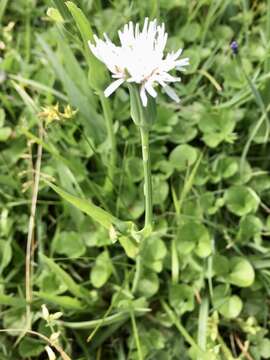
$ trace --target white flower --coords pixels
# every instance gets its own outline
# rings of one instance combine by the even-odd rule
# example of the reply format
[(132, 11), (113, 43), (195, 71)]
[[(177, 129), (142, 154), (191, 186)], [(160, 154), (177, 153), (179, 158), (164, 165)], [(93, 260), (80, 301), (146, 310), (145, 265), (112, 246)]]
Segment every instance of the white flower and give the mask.
[(96, 44), (89, 42), (89, 46), (93, 54), (102, 62), (106, 65), (116, 80), (107, 87), (104, 93), (106, 97), (110, 96), (120, 85), (126, 82), (139, 84), (140, 88), (140, 95), (143, 106), (147, 105), (147, 93), (153, 97), (157, 97), (157, 93), (154, 87), (156, 84), (160, 84), (168, 95), (175, 101), (179, 103), (179, 98), (175, 92), (167, 83), (180, 81), (180, 77), (174, 77), (168, 73), (173, 69), (184, 71), (184, 67), (190, 63), (188, 58), (179, 59), (182, 49), (175, 52), (171, 52), (164, 56), (164, 50), (166, 45), (168, 34), (166, 33), (164, 24), (158, 26), (156, 20), (150, 21), (146, 18), (141, 32), (138, 23), (135, 25), (131, 22), (125, 25), (123, 31), (118, 31), (121, 46), (114, 45), (105, 33), (104, 36), (105, 40), (102, 40), (95, 36), (94, 37)]

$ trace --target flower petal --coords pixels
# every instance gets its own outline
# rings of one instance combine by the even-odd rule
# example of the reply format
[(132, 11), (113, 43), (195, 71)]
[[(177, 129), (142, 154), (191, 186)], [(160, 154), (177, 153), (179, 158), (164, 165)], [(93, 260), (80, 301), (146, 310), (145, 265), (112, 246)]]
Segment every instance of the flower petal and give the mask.
[(142, 85), (140, 91), (140, 95), (142, 102), (143, 106), (146, 107), (147, 105), (147, 97), (145, 89), (145, 88), (144, 84), (143, 87)]
[(176, 102), (179, 103), (180, 101), (180, 99), (176, 93), (169, 85), (165, 85), (164, 87), (163, 85), (163, 88), (167, 95)]
[(109, 97), (125, 80), (121, 78), (122, 79), (119, 79), (110, 84), (105, 90), (104, 93), (105, 97)]
[(153, 87), (153, 85), (151, 83), (147, 82), (145, 84), (145, 88), (148, 93), (153, 97), (155, 98), (157, 95), (157, 93)]

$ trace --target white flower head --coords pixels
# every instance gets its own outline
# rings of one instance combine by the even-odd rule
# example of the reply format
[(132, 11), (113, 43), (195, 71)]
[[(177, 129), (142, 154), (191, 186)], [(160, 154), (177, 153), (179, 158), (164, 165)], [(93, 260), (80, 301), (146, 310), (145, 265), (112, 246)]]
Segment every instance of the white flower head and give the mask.
[(158, 94), (154, 88), (156, 84), (160, 84), (164, 90), (174, 101), (179, 102), (179, 98), (175, 92), (168, 84), (168, 83), (181, 81), (179, 77), (174, 77), (168, 73), (174, 69), (181, 71), (189, 64), (189, 59), (185, 58), (179, 59), (183, 49), (169, 53), (165, 57), (164, 50), (166, 45), (168, 34), (166, 33), (164, 24), (157, 26), (157, 20), (149, 21), (147, 17), (144, 22), (143, 28), (140, 32), (139, 24), (134, 25), (131, 21), (124, 26), (123, 30), (118, 32), (120, 42), (120, 46), (116, 46), (104, 33), (104, 41), (95, 36), (95, 45), (89, 42), (90, 49), (97, 58), (106, 65), (116, 80), (109, 85), (104, 92), (106, 97), (110, 96), (119, 86), (125, 82), (138, 84), (140, 88), (140, 95), (143, 106), (147, 106), (147, 94), (155, 98)]

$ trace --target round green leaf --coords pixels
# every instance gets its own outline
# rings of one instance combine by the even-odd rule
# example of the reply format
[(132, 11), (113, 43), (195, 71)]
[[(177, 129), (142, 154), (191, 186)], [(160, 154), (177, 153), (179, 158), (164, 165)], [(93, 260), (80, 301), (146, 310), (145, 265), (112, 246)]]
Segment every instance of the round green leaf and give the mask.
[(183, 144), (185, 145), (180, 145), (175, 148), (170, 154), (169, 160), (173, 167), (179, 171), (182, 171), (193, 164), (194, 164), (197, 158), (197, 150), (193, 147), (189, 145)]
[(4, 127), (0, 128), (0, 141), (4, 141), (3, 142), (7, 140), (8, 140), (8, 139), (10, 136), (12, 132), (12, 129), (8, 127)]
[(36, 283), (40, 290), (44, 292), (47, 292), (51, 294), (60, 294), (65, 292), (68, 288), (66, 284), (58, 277), (54, 273), (49, 271), (46, 268), (42, 270), (42, 271), (38, 278), (37, 277)]
[(251, 214), (250, 214), (242, 218), (241, 219), (240, 224), (240, 228), (237, 236), (240, 241), (247, 242), (254, 237), (259, 236), (263, 228), (263, 224), (261, 220), (257, 217)]
[(169, 299), (170, 305), (174, 308), (176, 312), (180, 315), (184, 314), (185, 312), (192, 311), (194, 308), (194, 293), (193, 289), (189, 286), (185, 284), (172, 284), (169, 289)]
[(231, 296), (231, 291), (229, 286), (225, 285), (219, 285), (214, 288), (213, 295), (213, 300), (214, 308), (218, 310), (220, 314), (227, 318), (235, 318), (240, 314), (243, 305), (241, 300), (238, 296), (234, 295)]
[(225, 109), (216, 110), (206, 109), (202, 116), (198, 125), (203, 134), (203, 140), (209, 147), (213, 148), (219, 145), (223, 141), (231, 141), (231, 137), (236, 123), (236, 120), (234, 114), (231, 110)]
[(36, 357), (40, 355), (44, 350), (44, 344), (39, 340), (31, 338), (25, 338), (20, 342), (19, 347), (19, 353), (22, 359), (23, 358), (24, 359), (25, 358)]
[(264, 359), (269, 359), (270, 357), (270, 340), (267, 338), (263, 338), (260, 344), (259, 348), (261, 357)]
[(230, 261), (231, 270), (229, 276), (229, 282), (239, 287), (248, 287), (252, 285), (254, 281), (255, 277), (254, 269), (253, 268), (251, 264), (246, 259), (239, 257), (233, 257)]
[(10, 262), (12, 258), (12, 249), (9, 241), (5, 240), (0, 240), (0, 269), (2, 269), (3, 270)]
[(184, 56), (189, 58), (190, 60), (190, 65), (186, 68), (186, 72), (190, 74), (195, 72), (195, 71), (198, 67), (200, 63), (200, 52), (198, 48), (196, 49), (193, 47), (192, 49), (190, 48), (186, 50), (185, 49)]
[(163, 264), (163, 260), (167, 254), (167, 250), (165, 245), (163, 241), (158, 237), (154, 235), (150, 237), (149, 237), (145, 243), (142, 253), (144, 266), (156, 272), (160, 272), (162, 269)]
[(208, 256), (211, 252), (211, 241), (209, 233), (206, 227), (202, 224), (193, 221), (189, 221), (182, 226), (179, 232), (179, 236), (177, 240), (177, 249), (180, 256), (190, 253), (194, 249), (196, 254), (200, 257), (204, 258)]
[(215, 254), (213, 258), (213, 267), (214, 273), (218, 276), (222, 276), (226, 275), (229, 271), (230, 266), (229, 265), (229, 260), (224, 256), (217, 254)]
[(158, 292), (159, 286), (159, 279), (156, 273), (147, 271), (149, 272), (147, 272), (144, 273), (139, 282), (139, 284), (138, 289), (140, 294), (147, 298), (151, 297)]
[(107, 281), (111, 275), (112, 271), (112, 266), (111, 261), (109, 255), (107, 251), (103, 251), (96, 259), (96, 261), (90, 275), (91, 282), (94, 287), (99, 288), (103, 286)]
[(201, 32), (201, 27), (199, 23), (195, 22), (188, 22), (181, 30), (180, 34), (179, 35), (185, 40), (190, 42), (194, 42)]
[(242, 310), (243, 305), (242, 300), (236, 295), (234, 295), (225, 300), (224, 304), (222, 304), (218, 310), (222, 316), (223, 315), (225, 318), (234, 319), (232, 318), (237, 318), (240, 313)]
[(232, 186), (226, 191), (225, 196), (225, 203), (229, 211), (236, 215), (240, 216), (244, 216), (252, 212), (257, 210), (260, 200), (256, 193), (250, 188), (245, 186)]
[(169, 191), (169, 187), (167, 182), (163, 180), (161, 176), (159, 175), (154, 175), (152, 178), (153, 198), (153, 204), (156, 205), (162, 205), (166, 199), (168, 195)]
[(215, 162), (214, 161), (213, 167), (215, 174), (218, 178), (219, 179), (223, 178), (225, 179), (229, 178), (234, 175), (237, 171), (239, 166), (238, 163), (235, 158), (231, 157), (220, 156)]
[(143, 166), (142, 161), (140, 158), (136, 157), (131, 157), (127, 159), (127, 171), (132, 181), (135, 182), (139, 181), (143, 179)]
[(84, 243), (83, 238), (79, 233), (71, 231), (64, 231), (60, 233), (56, 235), (56, 237), (53, 244), (54, 251), (55, 251), (60, 254), (63, 254), (69, 257), (73, 257), (74, 258), (82, 256), (86, 251), (86, 247)]
[(244, 160), (243, 162), (240, 158), (236, 157), (233, 157), (234, 160), (237, 161), (238, 165), (238, 169), (236, 173), (227, 180), (232, 184), (237, 185), (241, 185), (245, 184), (251, 179), (252, 175), (252, 169), (248, 161)]

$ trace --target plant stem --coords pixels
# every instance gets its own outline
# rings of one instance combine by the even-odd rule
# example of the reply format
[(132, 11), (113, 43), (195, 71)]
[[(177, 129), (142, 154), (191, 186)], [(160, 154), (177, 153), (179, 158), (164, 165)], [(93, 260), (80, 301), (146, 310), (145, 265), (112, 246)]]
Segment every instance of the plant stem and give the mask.
[[(141, 232), (146, 234), (151, 231), (152, 227), (152, 189), (151, 170), (151, 166), (149, 146), (149, 130), (147, 127), (139, 126), (141, 138), (142, 152), (144, 175), (144, 186), (145, 208), (145, 223), (143, 228)], [(136, 269), (133, 281), (132, 291), (134, 294), (137, 290), (142, 271), (142, 258), (141, 254), (144, 244), (145, 236), (143, 236), (141, 241), (139, 253), (136, 259)]]
[(108, 169), (108, 176), (105, 183), (105, 188), (109, 193), (113, 188), (114, 179), (116, 164), (117, 156), (116, 145), (116, 141), (113, 127), (113, 123), (112, 114), (109, 102), (107, 98), (105, 97), (103, 93), (100, 93), (100, 99), (104, 115), (107, 130), (107, 134), (109, 142), (110, 151)]
[(132, 293), (134, 294), (137, 290), (140, 278), (142, 271), (142, 261), (141, 254), (139, 253), (136, 258), (136, 268), (134, 277), (132, 287)]
[[(33, 180), (33, 185), (31, 205), (31, 211), (28, 226), (28, 230), (26, 250), (25, 275), (25, 282), (26, 300), (27, 304), (26, 309), (26, 325), (27, 329), (31, 329), (31, 313), (32, 291), (32, 259), (33, 245), (34, 235), (35, 219), (37, 202), (39, 186), (40, 176), (41, 163), (42, 153), (42, 144), (38, 144), (37, 155), (37, 159), (34, 171)], [(39, 139), (42, 140), (43, 134), (43, 128), (40, 122), (39, 129)]]
[(179, 318), (164, 300), (161, 300), (161, 304), (166, 313), (173, 323), (178, 330), (181, 335), (190, 346), (197, 350), (198, 353), (203, 356), (204, 354), (205, 356), (204, 352), (198, 345), (185, 328), (181, 323), (179, 319)]
[(149, 228), (151, 229), (152, 225), (152, 193), (151, 170), (150, 156), (149, 147), (149, 130), (145, 127), (140, 127), (141, 140), (142, 150), (143, 165), (144, 173), (144, 186), (145, 208), (145, 222), (144, 229)]
[(130, 312), (130, 313), (132, 325), (133, 333), (137, 349), (138, 359), (139, 360), (143, 360), (142, 350), (141, 347), (140, 340), (136, 323), (135, 317), (133, 311)]

